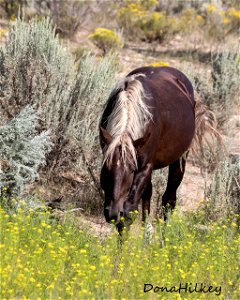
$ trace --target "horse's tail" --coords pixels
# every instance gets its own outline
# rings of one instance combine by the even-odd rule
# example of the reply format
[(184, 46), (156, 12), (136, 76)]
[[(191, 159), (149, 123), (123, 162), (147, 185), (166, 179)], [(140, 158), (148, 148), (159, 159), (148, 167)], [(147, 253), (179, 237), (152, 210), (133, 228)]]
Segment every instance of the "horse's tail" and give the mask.
[(218, 126), (215, 114), (203, 103), (199, 96), (195, 96), (195, 134), (190, 148), (195, 157), (199, 160), (200, 164), (204, 167), (210, 167), (211, 169), (215, 167), (219, 159), (223, 152), (224, 147), (222, 137), (220, 133), (217, 128)]

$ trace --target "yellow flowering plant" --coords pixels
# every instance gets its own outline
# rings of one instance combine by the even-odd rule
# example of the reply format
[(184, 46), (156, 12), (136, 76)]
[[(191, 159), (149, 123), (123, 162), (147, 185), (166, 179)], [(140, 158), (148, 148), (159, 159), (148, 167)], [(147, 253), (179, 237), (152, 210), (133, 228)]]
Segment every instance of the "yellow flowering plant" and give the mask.
[[(221, 287), (221, 297), (226, 298), (230, 296), (237, 300), (240, 296), (239, 283), (240, 277), (239, 258), (240, 236), (238, 230), (239, 216), (235, 215), (230, 218), (211, 222), (204, 221), (197, 211), (182, 215), (178, 208), (166, 223), (160, 220), (155, 223), (151, 240), (146, 244), (145, 227), (140, 225), (140, 220), (136, 219), (129, 232), (123, 235), (124, 242), (119, 244), (119, 237), (114, 227), (110, 233), (104, 237), (94, 237), (88, 229), (81, 224), (81, 220), (65, 218), (61, 221), (50, 218), (49, 212), (43, 211), (26, 211), (20, 207), (14, 215), (9, 215), (4, 209), (0, 208), (1, 239), (0, 244), (1, 257), (0, 270), (0, 299), (131, 299), (140, 299), (147, 296), (152, 297), (157, 296), (161, 299), (167, 299), (170, 294), (163, 292), (155, 294), (151, 286), (164, 286), (169, 289), (181, 282), (184, 286), (187, 284), (194, 289), (195, 283), (205, 283), (208, 288), (211, 284), (215, 289)], [(207, 294), (191, 293), (191, 299), (200, 299)], [(147, 293), (143, 291), (145, 283), (149, 283)]]
[(172, 28), (174, 23), (174, 18), (169, 16), (163, 11), (161, 12), (155, 11), (158, 3), (156, 0), (150, 0), (146, 1), (141, 0), (137, 1), (125, 1), (124, 6), (120, 8), (117, 12), (117, 21), (120, 27), (122, 27), (127, 38), (133, 40), (137, 38), (143, 40), (151, 41), (156, 40), (162, 41), (168, 35), (172, 32)]
[(174, 29), (174, 26), (176, 22), (175, 18), (168, 16), (165, 11), (161, 11), (163, 12), (147, 12), (139, 21), (139, 26), (141, 29), (143, 34), (142, 39), (146, 40), (150, 42), (156, 40), (160, 41), (160, 42), (164, 40), (173, 33)]
[(240, 10), (237, 9), (233, 7), (231, 7), (227, 9), (220, 9), (216, 7), (212, 4), (211, 4), (206, 7), (205, 26), (205, 31), (209, 37), (219, 40), (224, 39), (227, 34), (236, 32), (237, 33), (239, 32), (240, 24)]
[(238, 31), (239, 31), (240, 27), (240, 10), (238, 10), (232, 7), (233, 8), (229, 8), (226, 12), (225, 24), (229, 24), (229, 25), (231, 28), (231, 30)]
[(104, 52), (104, 54), (113, 49), (118, 49), (122, 47), (123, 47), (123, 40), (120, 34), (115, 32), (112, 30), (104, 28), (96, 28), (94, 32), (93, 33), (89, 35), (90, 40), (99, 48)]
[(156, 61), (158, 62), (151, 63), (150, 66), (155, 67), (169, 66), (169, 63), (164, 61)]
[(204, 23), (204, 20), (202, 16), (198, 14), (196, 10), (192, 8), (190, 8), (182, 11), (177, 21), (177, 26), (176, 24), (178, 31), (179, 31), (183, 33), (187, 33), (189, 34), (196, 31), (196, 29), (200, 28)]

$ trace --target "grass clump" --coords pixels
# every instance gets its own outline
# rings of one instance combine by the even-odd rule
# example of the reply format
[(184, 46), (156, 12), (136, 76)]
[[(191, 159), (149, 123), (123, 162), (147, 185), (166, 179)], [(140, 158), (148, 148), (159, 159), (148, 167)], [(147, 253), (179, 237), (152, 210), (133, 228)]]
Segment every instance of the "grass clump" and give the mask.
[[(236, 219), (217, 220), (218, 222), (203, 223), (201, 213), (182, 216), (177, 210), (167, 223), (160, 221), (154, 226), (154, 231), (151, 239), (147, 245), (144, 236), (145, 230), (135, 222), (122, 245), (118, 243), (118, 236), (114, 229), (112, 234), (101, 240), (90, 235), (87, 229), (80, 229), (76, 227), (76, 222), (66, 220), (60, 223), (50, 218), (48, 212), (27, 211), (21, 206), (14, 215), (10, 216), (1, 208), (0, 213), (0, 219), (2, 231), (1, 238), (1, 298), (17, 298), (72, 299), (84, 299), (88, 298), (105, 299), (140, 299), (146, 297), (143, 291), (144, 283), (171, 287), (179, 284), (201, 282), (208, 286), (221, 287), (220, 297), (238, 299), (240, 295), (239, 284), (239, 253), (240, 242)], [(153, 297), (157, 295), (161, 299), (171, 296), (174, 300), (178, 293), (169, 294), (165, 292), (154, 294), (152, 290), (146, 295)], [(200, 293), (191, 293), (191, 299), (199, 299), (206, 296)], [(182, 296), (188, 296), (185, 292)]]

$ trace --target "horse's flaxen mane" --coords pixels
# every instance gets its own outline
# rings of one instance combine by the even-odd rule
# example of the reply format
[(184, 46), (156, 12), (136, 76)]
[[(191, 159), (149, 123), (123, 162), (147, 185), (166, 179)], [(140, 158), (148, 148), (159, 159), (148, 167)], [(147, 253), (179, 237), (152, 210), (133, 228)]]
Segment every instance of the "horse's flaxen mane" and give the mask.
[(109, 165), (111, 165), (114, 152), (116, 148), (121, 145), (121, 154), (123, 163), (125, 166), (127, 161), (133, 161), (136, 168), (137, 166), (137, 157), (133, 142), (143, 136), (145, 132), (147, 123), (152, 119), (152, 116), (147, 105), (143, 100), (148, 98), (141, 83), (136, 77), (145, 76), (144, 74), (135, 74), (137, 75), (128, 76), (115, 87), (110, 97), (118, 93), (114, 108), (108, 119), (107, 130), (111, 135), (113, 139), (105, 152), (103, 162), (105, 162)]

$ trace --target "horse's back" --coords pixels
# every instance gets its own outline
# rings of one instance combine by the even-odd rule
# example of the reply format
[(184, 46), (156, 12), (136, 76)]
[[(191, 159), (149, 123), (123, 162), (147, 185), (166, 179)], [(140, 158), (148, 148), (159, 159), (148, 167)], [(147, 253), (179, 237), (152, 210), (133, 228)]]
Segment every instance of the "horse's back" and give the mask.
[(194, 98), (194, 91), (192, 85), (190, 81), (185, 74), (178, 70), (178, 69), (171, 67), (155, 67), (147, 66), (145, 67), (137, 68), (128, 74), (127, 77), (132, 75), (139, 74), (143, 74), (149, 79), (158, 77), (161, 78), (165, 78), (167, 74), (168, 74), (175, 77), (177, 79), (181, 81), (186, 87), (193, 100)]

